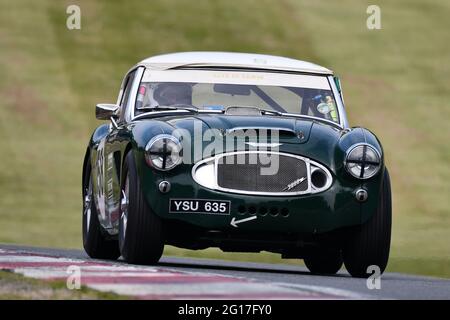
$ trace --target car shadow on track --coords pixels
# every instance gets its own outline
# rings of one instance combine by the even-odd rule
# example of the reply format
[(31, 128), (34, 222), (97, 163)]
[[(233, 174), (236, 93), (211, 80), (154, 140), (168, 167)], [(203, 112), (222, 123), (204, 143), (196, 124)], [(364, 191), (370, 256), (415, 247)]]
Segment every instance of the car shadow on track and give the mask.
[(210, 261), (206, 264), (201, 264), (201, 261), (191, 262), (183, 262), (179, 261), (175, 262), (170, 262), (162, 261), (157, 264), (157, 266), (193, 269), (206, 270), (220, 270), (225, 271), (248, 272), (253, 272), (273, 274), (283, 274), (313, 276), (342, 278), (346, 278), (351, 277), (345, 273), (340, 273), (333, 275), (325, 275), (313, 274), (306, 270), (292, 270), (292, 268), (287, 269), (283, 268), (277, 268), (277, 265), (271, 266), (265, 265), (260, 267), (256, 266), (250, 266), (236, 265), (228, 261), (224, 261), (224, 264), (220, 264), (222, 261), (214, 261), (214, 264)]

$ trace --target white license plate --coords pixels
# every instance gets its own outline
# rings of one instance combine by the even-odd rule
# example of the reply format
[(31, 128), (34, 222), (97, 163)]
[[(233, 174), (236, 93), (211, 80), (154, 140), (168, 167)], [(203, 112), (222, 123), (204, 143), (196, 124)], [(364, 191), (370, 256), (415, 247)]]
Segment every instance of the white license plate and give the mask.
[(230, 209), (231, 201), (217, 200), (195, 199), (170, 199), (169, 208), (169, 213), (198, 213), (207, 214), (230, 215)]

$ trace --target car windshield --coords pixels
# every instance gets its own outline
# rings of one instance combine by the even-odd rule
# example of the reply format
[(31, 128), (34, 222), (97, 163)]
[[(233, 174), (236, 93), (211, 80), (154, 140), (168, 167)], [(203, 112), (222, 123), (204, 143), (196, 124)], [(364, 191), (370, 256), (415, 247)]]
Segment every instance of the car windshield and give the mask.
[(315, 117), (339, 123), (339, 116), (334, 97), (326, 76), (236, 71), (186, 70), (152, 71), (146, 70), (139, 88), (136, 103), (136, 115), (166, 107), (193, 107), (205, 110), (224, 110), (228, 107), (255, 107), (271, 111), (296, 114)]

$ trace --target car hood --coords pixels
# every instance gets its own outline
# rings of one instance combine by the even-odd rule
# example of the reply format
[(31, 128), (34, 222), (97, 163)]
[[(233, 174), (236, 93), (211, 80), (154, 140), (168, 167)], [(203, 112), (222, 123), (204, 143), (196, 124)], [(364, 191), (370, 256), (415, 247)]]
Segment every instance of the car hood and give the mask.
[[(190, 135), (190, 139), (185, 139), (183, 134), (183, 148), (187, 147), (194, 158), (193, 163), (203, 158), (208, 154), (243, 150), (249, 148), (248, 143), (243, 143), (239, 145), (227, 145), (226, 137), (241, 129), (254, 129), (258, 133), (260, 129), (268, 129), (278, 131), (276, 147), (279, 152), (295, 154), (311, 158), (331, 167), (336, 156), (340, 159), (343, 155), (337, 146), (346, 132), (335, 126), (311, 119), (301, 119), (279, 116), (243, 116), (208, 114), (173, 116), (167, 116), (149, 119), (139, 119), (131, 124), (133, 135), (139, 147), (144, 148), (148, 141), (157, 134), (170, 134), (175, 135), (181, 131)], [(200, 145), (193, 138), (205, 133), (209, 129), (216, 129), (216, 138), (211, 137), (200, 139)], [(265, 140), (258, 137), (257, 143), (264, 141), (255, 148), (261, 149), (265, 148), (264, 142), (269, 143), (269, 148), (273, 148), (269, 133), (269, 138)], [(220, 149), (213, 146), (211, 142), (216, 142), (219, 140)], [(190, 142), (190, 148), (185, 143)]]
[(219, 130), (222, 136), (236, 135), (242, 133), (249, 135), (257, 134), (258, 136), (266, 134), (270, 137), (271, 134), (277, 134), (280, 142), (287, 143), (306, 143), (309, 139), (313, 123), (313, 121), (275, 116), (238, 116), (226, 115), (207, 114), (201, 115), (178, 118), (166, 119), (165, 123), (176, 129), (185, 129), (193, 132), (201, 126), (202, 130), (209, 129)]

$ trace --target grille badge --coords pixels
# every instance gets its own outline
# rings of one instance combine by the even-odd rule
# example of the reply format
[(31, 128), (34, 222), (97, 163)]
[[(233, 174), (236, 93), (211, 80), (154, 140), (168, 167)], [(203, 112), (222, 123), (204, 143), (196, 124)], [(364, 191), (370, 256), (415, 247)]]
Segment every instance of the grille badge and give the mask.
[(289, 191), (296, 187), (297, 186), (301, 183), (307, 179), (305, 177), (301, 177), (303, 178), (300, 178), (296, 180), (291, 183), (290, 183), (282, 190), (285, 191)]

